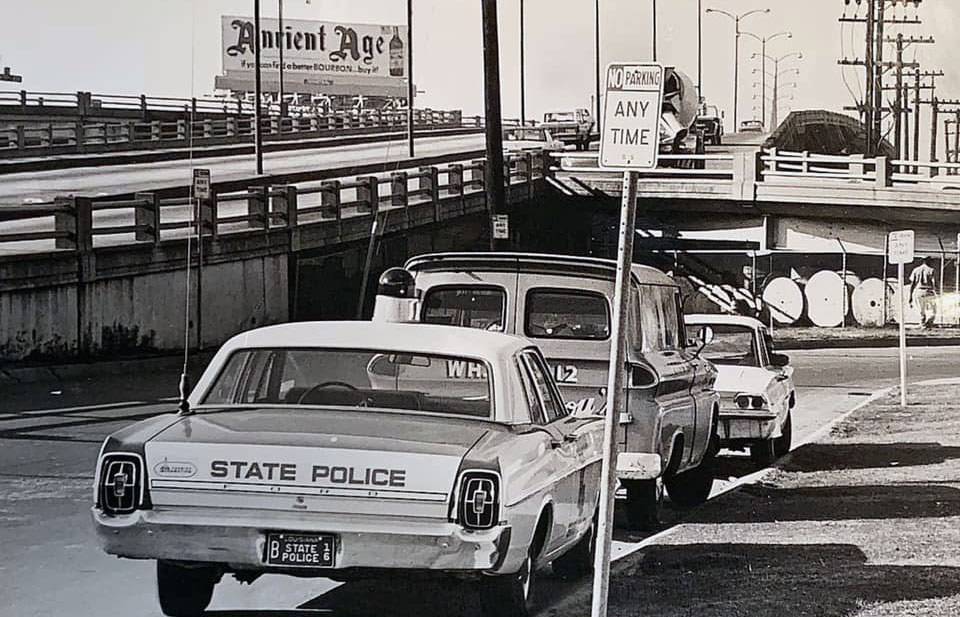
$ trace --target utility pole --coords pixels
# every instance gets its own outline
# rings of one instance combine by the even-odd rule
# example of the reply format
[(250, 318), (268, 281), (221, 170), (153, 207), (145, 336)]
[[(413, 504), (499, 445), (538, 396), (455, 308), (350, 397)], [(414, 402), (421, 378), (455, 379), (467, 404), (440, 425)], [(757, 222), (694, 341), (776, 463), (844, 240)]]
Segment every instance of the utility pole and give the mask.
[(600, 91), (601, 72), (600, 67), (600, 0), (595, 0), (595, 91), (596, 113), (594, 120), (599, 134), (602, 134), (602, 126), (601, 128), (602, 117)]
[(657, 63), (657, 0), (651, 0), (652, 4), (652, 61)]
[(496, 217), (506, 215), (505, 208), (504, 166), (500, 84), (497, 0), (482, 0), (483, 55), (484, 57), (486, 158), (485, 175), (484, 184), (489, 215), (488, 220), (491, 250), (503, 250), (508, 240), (495, 237), (494, 221)]
[(255, 101), (254, 116), (256, 175), (263, 175), (263, 156), (261, 100), (262, 96), (261, 75), (261, 45), (260, 0), (254, 0), (254, 17), (255, 39), (254, 43), (255, 67), (254, 71), (255, 77)]
[(520, 58), (520, 114), (521, 126), (526, 125), (525, 104), (525, 19), (524, 0), (519, 0), (519, 20), (520, 42), (520, 48), (519, 52)]
[(279, 101), (279, 111), (282, 124), (282, 119), (286, 114), (286, 105), (284, 99), (284, 45), (283, 8), (283, 0), (278, 0), (278, 21), (279, 39), (278, 43), (279, 57), (279, 87), (278, 91)]
[(698, 103), (703, 100), (702, 83), (702, 19), (703, 13), (702, 4), (702, 0), (697, 0), (697, 10), (698, 52), (698, 65), (697, 74), (698, 78), (697, 83), (698, 99)]

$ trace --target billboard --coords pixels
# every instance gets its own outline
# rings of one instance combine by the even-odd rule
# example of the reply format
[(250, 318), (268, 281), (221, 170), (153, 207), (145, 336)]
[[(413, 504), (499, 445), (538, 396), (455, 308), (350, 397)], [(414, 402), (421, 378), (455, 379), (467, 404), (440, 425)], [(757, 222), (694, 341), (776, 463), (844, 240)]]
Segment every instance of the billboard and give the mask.
[[(261, 81), (264, 92), (276, 92), (279, 88), (280, 51), (282, 45), (284, 68), (284, 89), (288, 92), (397, 97), (406, 96), (407, 56), (407, 26), (359, 24), (306, 20), (284, 19), (282, 33), (277, 19), (261, 18), (260, 44), (261, 48)], [(254, 87), (254, 47), (257, 35), (252, 17), (221, 16), (222, 75), (216, 77), (216, 88), (252, 91)]]

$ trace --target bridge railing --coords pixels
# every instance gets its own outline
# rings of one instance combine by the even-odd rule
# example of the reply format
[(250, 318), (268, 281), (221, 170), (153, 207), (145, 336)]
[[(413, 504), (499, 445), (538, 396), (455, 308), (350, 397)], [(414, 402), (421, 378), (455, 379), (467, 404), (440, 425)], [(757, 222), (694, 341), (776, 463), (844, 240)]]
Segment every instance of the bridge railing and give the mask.
[[(681, 178), (685, 180), (732, 180), (734, 156), (730, 154), (662, 154), (658, 156), (659, 164), (656, 168), (638, 171), (638, 179), (653, 178), (660, 180), (671, 177)], [(553, 172), (606, 171), (599, 167), (599, 152), (549, 152), (553, 164), (549, 167)], [(614, 170), (608, 173), (619, 173)]]
[(865, 158), (861, 155), (829, 155), (806, 152), (793, 152), (774, 149), (764, 149), (760, 157), (761, 165), (760, 175), (763, 179), (774, 178), (787, 178), (810, 177), (829, 178), (841, 180), (877, 181), (877, 158)]
[[(300, 225), (345, 219), (379, 212), (402, 211), (411, 205), (438, 204), (442, 199), (457, 198), (484, 191), (485, 159), (471, 159), (438, 166), (413, 166), (399, 170), (350, 178), (309, 181), (296, 184), (271, 184), (224, 192), (214, 191), (212, 199), (198, 202), (187, 197), (162, 198), (157, 192), (138, 192), (131, 198), (103, 197), (62, 197), (52, 202), (0, 207), (0, 253), (43, 252), (51, 249), (85, 251), (100, 245), (143, 243), (158, 245), (164, 240), (189, 235), (200, 228), (204, 236), (215, 237), (224, 234), (279, 227), (296, 228)], [(526, 151), (505, 155), (505, 183), (509, 188), (525, 185), (532, 190), (533, 182), (545, 176), (544, 154), (539, 151)], [(47, 241), (38, 247), (36, 241)]]

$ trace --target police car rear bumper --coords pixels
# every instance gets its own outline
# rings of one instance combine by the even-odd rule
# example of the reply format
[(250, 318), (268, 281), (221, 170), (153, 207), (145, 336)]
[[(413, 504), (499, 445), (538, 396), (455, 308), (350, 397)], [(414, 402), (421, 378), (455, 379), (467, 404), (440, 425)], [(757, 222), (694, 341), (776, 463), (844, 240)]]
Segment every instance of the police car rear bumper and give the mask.
[(265, 563), (266, 533), (271, 532), (328, 533), (337, 536), (334, 570), (360, 568), (495, 572), (523, 558), (508, 559), (511, 530), (509, 526), (499, 526), (485, 531), (468, 531), (456, 524), (445, 522), (420, 522), (413, 520), (370, 520), (363, 516), (302, 516), (260, 510), (237, 513), (203, 507), (139, 510), (131, 514), (111, 516), (94, 507), (92, 513), (99, 542), (106, 553), (133, 559), (157, 559), (221, 564), (234, 569), (272, 571), (285, 570)]

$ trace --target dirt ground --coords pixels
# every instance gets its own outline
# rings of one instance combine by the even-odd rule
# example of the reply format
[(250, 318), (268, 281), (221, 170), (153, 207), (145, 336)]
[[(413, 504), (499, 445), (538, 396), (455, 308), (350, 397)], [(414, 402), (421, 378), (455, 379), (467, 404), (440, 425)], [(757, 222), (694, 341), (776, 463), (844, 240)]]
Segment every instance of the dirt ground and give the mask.
[[(616, 564), (610, 590), (610, 616), (737, 616), (896, 617), (960, 615), (960, 402), (960, 385), (917, 388), (906, 411), (899, 407), (899, 394), (893, 393), (862, 408), (818, 442), (801, 447), (783, 459), (762, 482), (725, 494), (689, 514), (665, 538)], [(589, 593), (577, 594), (570, 604), (548, 611), (554, 615), (589, 615)]]

